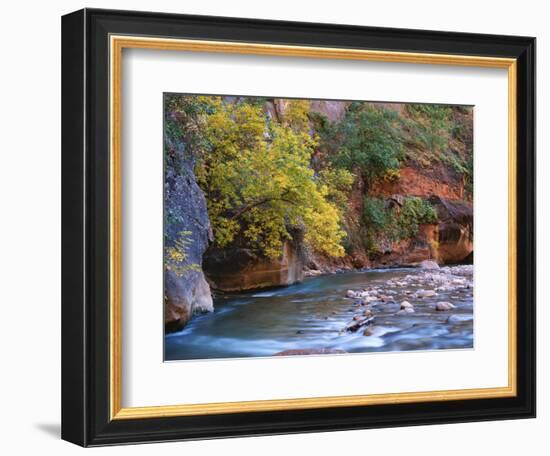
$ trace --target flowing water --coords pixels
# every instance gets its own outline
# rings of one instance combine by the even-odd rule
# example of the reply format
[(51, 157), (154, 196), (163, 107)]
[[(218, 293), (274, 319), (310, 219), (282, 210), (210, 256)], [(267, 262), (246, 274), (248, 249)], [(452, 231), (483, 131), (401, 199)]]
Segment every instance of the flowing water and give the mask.
[[(472, 266), (456, 266), (433, 271), (414, 269), (391, 269), (341, 273), (308, 278), (301, 283), (281, 288), (220, 296), (214, 300), (215, 312), (195, 316), (182, 331), (165, 335), (165, 360), (176, 360), (263, 356), (270, 356), (286, 350), (299, 349), (323, 349), (342, 350), (349, 353), (366, 352), (473, 348), (473, 297)], [(359, 292), (366, 290), (382, 299), (365, 304), (362, 298), (346, 298), (348, 290)], [(373, 321), (354, 332), (345, 329), (355, 321), (364, 319), (365, 312), (374, 316)], [(414, 306), (415, 313), (398, 313), (404, 299)], [(451, 302), (456, 308), (438, 312), (435, 307), (439, 301)], [(428, 297), (422, 295), (431, 294), (432, 289), (437, 295)]]

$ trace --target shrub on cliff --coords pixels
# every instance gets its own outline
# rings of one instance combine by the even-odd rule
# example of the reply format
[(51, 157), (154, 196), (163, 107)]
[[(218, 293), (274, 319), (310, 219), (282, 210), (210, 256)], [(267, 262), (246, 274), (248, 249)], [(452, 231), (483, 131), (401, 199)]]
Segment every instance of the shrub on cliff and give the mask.
[(437, 220), (437, 215), (436, 211), (429, 201), (418, 197), (406, 197), (399, 212), (397, 225), (399, 232), (398, 234), (399, 238), (404, 239), (415, 236), (418, 232), (419, 226), (421, 224), (435, 223)]
[(411, 238), (417, 235), (420, 224), (433, 223), (437, 222), (437, 214), (435, 209), (428, 201), (418, 197), (408, 197), (404, 198), (402, 205), (390, 204), (382, 198), (366, 196), (363, 201), (363, 205), (362, 220), (365, 227), (365, 235), (364, 240), (365, 246), (369, 252), (374, 252), (378, 250), (380, 245), (386, 241), (392, 242)]
[(408, 131), (406, 138), (407, 143), (415, 149), (415, 154), (409, 154), (410, 158), (426, 167), (430, 167), (434, 161), (442, 163), (451, 169), (458, 175), (463, 177), (466, 191), (471, 197), (473, 184), (472, 122), (472, 108), (467, 106), (452, 106), (429, 104), (407, 104), (408, 117), (404, 124)]
[(445, 151), (448, 146), (449, 137), (453, 126), (451, 120), (451, 107), (443, 105), (425, 104), (408, 104), (407, 107), (408, 112), (411, 117), (414, 130), (414, 134), (413, 138), (418, 145), (429, 150), (435, 155)]
[(395, 112), (386, 108), (365, 103), (354, 102), (349, 107), (344, 118), (332, 132), (335, 137), (340, 139), (340, 145), (331, 157), (332, 164), (350, 171), (360, 170), (361, 174), (369, 182), (384, 176), (390, 171), (399, 169), (404, 152), (403, 145), (404, 141), (402, 123), (399, 115)]
[(165, 245), (165, 250), (164, 254), (165, 260), (165, 265), (166, 269), (172, 271), (177, 277), (183, 277), (188, 271), (200, 271), (200, 265), (196, 263), (188, 263), (190, 245), (192, 242), (191, 238), (192, 232), (183, 230), (178, 233), (177, 237), (174, 238), (170, 244)]

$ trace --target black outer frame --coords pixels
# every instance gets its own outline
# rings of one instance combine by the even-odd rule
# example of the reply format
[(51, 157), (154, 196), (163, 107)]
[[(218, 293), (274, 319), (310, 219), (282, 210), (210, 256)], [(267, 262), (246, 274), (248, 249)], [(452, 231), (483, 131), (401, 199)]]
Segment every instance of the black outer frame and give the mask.
[[(62, 438), (79, 445), (90, 446), (160, 441), (403, 426), (535, 417), (535, 38), (487, 35), (214, 17), (90, 9), (84, 9), (62, 17)], [(213, 40), (430, 53), (473, 55), (517, 58), (517, 114), (517, 287), (518, 293), (517, 350), (518, 396), (511, 398), (462, 400), (408, 404), (376, 405), (267, 412), (253, 412), (215, 415), (109, 421), (109, 59), (108, 38), (109, 34), (119, 34)]]

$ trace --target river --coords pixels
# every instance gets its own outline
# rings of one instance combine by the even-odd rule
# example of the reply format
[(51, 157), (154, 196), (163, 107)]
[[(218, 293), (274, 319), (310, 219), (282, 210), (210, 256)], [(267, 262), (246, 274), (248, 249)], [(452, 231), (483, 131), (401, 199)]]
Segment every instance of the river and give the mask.
[[(266, 356), (293, 349), (328, 349), (344, 351), (350, 353), (473, 348), (473, 266), (455, 266), (432, 270), (405, 268), (347, 272), (307, 278), (301, 283), (281, 288), (218, 296), (214, 300), (215, 312), (195, 316), (182, 331), (165, 335), (165, 361)], [(354, 332), (345, 329), (357, 321), (364, 322), (366, 315), (374, 319)], [(436, 302), (450, 302), (455, 308), (443, 311), (436, 310)], [(403, 301), (410, 302), (415, 312), (400, 311)], [(377, 298), (367, 303), (358, 295), (362, 292)], [(357, 299), (346, 297), (348, 290), (358, 294)]]

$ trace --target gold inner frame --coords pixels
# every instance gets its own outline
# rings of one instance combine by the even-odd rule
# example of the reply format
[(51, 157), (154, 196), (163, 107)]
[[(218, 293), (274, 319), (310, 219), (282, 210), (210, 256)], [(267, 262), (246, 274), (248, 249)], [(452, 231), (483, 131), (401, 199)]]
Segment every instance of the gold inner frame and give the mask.
[[(365, 405), (510, 397), (517, 395), (517, 340), (516, 329), (517, 307), (516, 272), (517, 253), (516, 242), (516, 185), (517, 63), (516, 59), (477, 56), (398, 52), (247, 43), (111, 35), (110, 41), (110, 263), (110, 419), (152, 418), (246, 412), (321, 408), (341, 406), (361, 406)], [(507, 69), (508, 75), (508, 271), (508, 385), (504, 387), (416, 392), (286, 399), (161, 406), (133, 407), (122, 407), (122, 335), (122, 258), (121, 254), (122, 218), (121, 196), (122, 186), (121, 104), (122, 88), (122, 50), (128, 48), (239, 54), (247, 54), (309, 58), (355, 60), (496, 68)]]

